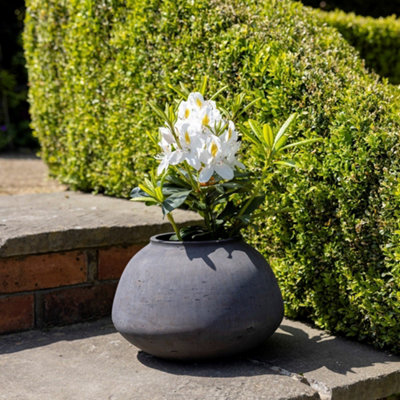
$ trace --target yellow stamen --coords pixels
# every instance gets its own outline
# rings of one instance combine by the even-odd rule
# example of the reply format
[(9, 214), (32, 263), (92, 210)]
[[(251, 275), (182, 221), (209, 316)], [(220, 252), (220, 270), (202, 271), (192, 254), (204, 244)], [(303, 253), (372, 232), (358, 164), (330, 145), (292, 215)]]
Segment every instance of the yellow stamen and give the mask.
[(185, 110), (184, 117), (187, 118), (188, 118), (190, 113), (190, 111), (188, 108)]
[(186, 144), (187, 144), (189, 145), (191, 141), (190, 138), (190, 137), (187, 131), (186, 131), (184, 136)]
[(199, 108), (203, 107), (202, 106), (202, 101), (198, 98), (196, 98), (196, 103)]
[(202, 121), (202, 125), (206, 126), (208, 125), (210, 121), (208, 115), (206, 114), (203, 119)]
[(231, 137), (232, 135), (232, 130), (233, 129), (229, 128), (228, 133), (228, 141)]
[(212, 142), (211, 147), (211, 153), (212, 157), (215, 157), (218, 151), (218, 146), (214, 143), (216, 142)]

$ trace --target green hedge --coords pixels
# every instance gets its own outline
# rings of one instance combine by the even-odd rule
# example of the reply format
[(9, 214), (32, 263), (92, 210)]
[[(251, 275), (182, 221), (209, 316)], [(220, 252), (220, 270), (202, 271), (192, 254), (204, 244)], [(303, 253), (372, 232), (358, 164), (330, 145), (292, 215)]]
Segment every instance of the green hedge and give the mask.
[[(245, 232), (247, 236), (270, 260), (280, 281), (288, 316), (311, 320), (321, 327), (399, 352), (400, 320), (400, 233), (399, 226), (400, 164), (399, 160), (400, 100), (399, 91), (394, 87), (380, 83), (377, 76), (368, 74), (353, 49), (334, 29), (320, 23), (314, 12), (288, 0), (217, 0), (178, 1), (170, 0), (29, 0), (26, 19), (25, 46), (29, 72), (31, 109), (34, 127), (42, 145), (43, 156), (56, 176), (77, 188), (124, 196), (139, 182), (153, 162), (148, 155), (154, 151), (145, 134), (145, 130), (155, 130), (158, 124), (146, 102), (152, 99), (160, 104), (173, 97), (167, 85), (182, 82), (193, 89), (204, 74), (210, 75), (210, 90), (228, 84), (230, 93), (244, 91), (250, 99), (262, 96), (252, 118), (281, 124), (293, 110), (299, 113), (296, 129), (292, 129), (293, 138), (320, 136), (324, 141), (304, 147), (297, 155), (303, 171), (298, 172), (282, 169), (279, 179), (275, 179), (254, 231)], [(229, 106), (232, 96), (226, 95), (219, 99), (222, 105)]]
[(391, 83), (396, 84), (400, 84), (400, 20), (394, 16), (376, 19), (371, 17), (367, 17), (357, 16), (353, 13), (347, 14), (342, 11), (325, 12), (321, 11), (320, 14), (322, 19), (339, 30), (343, 37), (360, 52), (361, 57), (365, 60), (367, 67), (372, 69), (381, 76), (388, 78)]

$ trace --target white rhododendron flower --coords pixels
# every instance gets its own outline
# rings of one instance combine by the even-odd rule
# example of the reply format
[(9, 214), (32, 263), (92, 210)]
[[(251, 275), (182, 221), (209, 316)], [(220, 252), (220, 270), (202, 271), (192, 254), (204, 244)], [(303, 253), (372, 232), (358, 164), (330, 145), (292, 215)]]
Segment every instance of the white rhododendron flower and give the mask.
[(157, 171), (159, 175), (171, 165), (176, 165), (186, 162), (199, 173), (197, 178), (200, 183), (207, 183), (216, 172), (222, 179), (229, 180), (233, 178), (235, 167), (244, 168), (243, 164), (236, 160), (236, 154), (240, 147), (238, 135), (233, 122), (224, 120), (214, 101), (206, 101), (199, 92), (189, 93), (187, 101), (181, 101), (178, 110), (178, 118), (174, 126), (174, 135), (168, 127), (160, 127), (160, 140), (159, 145), (162, 151), (159, 157), (161, 161)]
[[(294, 162), (286, 159), (287, 149), (320, 140), (316, 138), (303, 140), (286, 146), (282, 146), (282, 141), (287, 139), (286, 130), (297, 114), (292, 114), (279, 129), (274, 129), (268, 124), (261, 124), (254, 120), (248, 120), (240, 135), (233, 121), (221, 114), (214, 101), (205, 99), (201, 93), (193, 92), (176, 107), (167, 103), (163, 110), (152, 102), (148, 104), (164, 123), (159, 129), (158, 138), (150, 136), (153, 142), (158, 144), (160, 151), (156, 157), (159, 161), (157, 174), (153, 171), (131, 193), (132, 200), (159, 205), (174, 229), (174, 235), (169, 235), (170, 240), (187, 241), (223, 239), (238, 236), (243, 228), (251, 222), (252, 215), (268, 193), (267, 178), (278, 165), (296, 166)], [(172, 212), (178, 208), (182, 208), (197, 212), (203, 219), (204, 225), (179, 229), (174, 220)], [(253, 144), (249, 148), (250, 156), (256, 156), (260, 162), (256, 171), (246, 171), (239, 174), (237, 169), (245, 169), (244, 165), (236, 159), (240, 148), (242, 136)], [(241, 110), (246, 95), (242, 93), (233, 97), (232, 120), (238, 117), (259, 99), (254, 100)], [(208, 83), (205, 76), (201, 85), (203, 93)], [(227, 88), (223, 87), (214, 97)], [(181, 85), (182, 91), (186, 89)]]

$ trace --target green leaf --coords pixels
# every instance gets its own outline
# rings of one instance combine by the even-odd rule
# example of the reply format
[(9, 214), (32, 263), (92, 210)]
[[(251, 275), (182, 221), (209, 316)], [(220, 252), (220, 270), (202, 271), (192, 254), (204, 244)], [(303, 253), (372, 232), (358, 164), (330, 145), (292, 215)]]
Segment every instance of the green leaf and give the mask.
[(149, 103), (148, 103), (151, 108), (159, 117), (163, 122), (168, 121), (168, 117), (167, 116), (162, 109), (159, 108), (155, 103), (150, 101)]
[(136, 188), (133, 188), (130, 194), (130, 197), (133, 198), (141, 197), (145, 197), (149, 198), (149, 195), (140, 188), (138, 187), (134, 187)]
[(284, 146), (288, 139), (289, 138), (285, 135), (283, 135), (276, 144), (274, 149), (276, 152), (280, 152), (282, 147), (283, 146)]
[(134, 197), (136, 198), (131, 198), (130, 201), (140, 202), (144, 202), (147, 204), (145, 205), (161, 204), (155, 198), (147, 197)]
[(225, 85), (210, 97), (210, 100), (214, 100), (217, 96), (229, 87), (228, 85)]
[[(185, 188), (187, 189), (191, 188), (191, 185), (186, 181), (176, 174), (171, 174), (167, 176), (166, 181), (167, 183), (163, 186), (166, 186), (168, 189), (169, 186)], [(185, 172), (182, 171), (182, 173), (186, 178)]]
[(260, 144), (260, 142), (257, 137), (248, 131), (246, 130), (242, 130), (243, 136), (244, 136), (243, 138), (248, 141), (251, 142), (257, 146), (261, 145)]
[(287, 161), (275, 161), (274, 164), (284, 165), (285, 166), (292, 167), (296, 168), (297, 167), (296, 163), (290, 160), (285, 160)]
[(145, 132), (146, 134), (155, 145), (158, 146), (158, 142), (155, 138), (154, 135), (147, 130)]
[(320, 141), (323, 139), (319, 138), (315, 138), (317, 139), (310, 139), (304, 140), (297, 142), (289, 144), (281, 148), (281, 150), (285, 150), (292, 147), (295, 147), (307, 144), (307, 143), (311, 143)]
[(218, 215), (217, 218), (223, 220), (229, 220), (233, 218), (238, 212), (238, 206), (236, 205), (231, 201), (229, 201), (224, 208)]
[(246, 224), (250, 223), (252, 213), (259, 208), (262, 203), (263, 203), (265, 199), (265, 195), (259, 195), (261, 196), (256, 196), (251, 202), (247, 208), (243, 215), (241, 215), (240, 219)]
[(208, 76), (204, 76), (202, 80), (202, 81), (200, 89), (200, 93), (204, 96), (206, 91), (208, 80)]
[(263, 136), (262, 129), (260, 125), (257, 121), (253, 120), (249, 120), (248, 123), (251, 129), (256, 136), (259, 140), (263, 140)]
[(187, 191), (182, 191), (179, 193), (173, 194), (166, 199), (161, 203), (163, 214), (164, 216), (171, 212), (183, 204), (191, 192), (191, 190), (185, 190)]
[(189, 93), (189, 92), (183, 84), (181, 82), (181, 86), (178, 88), (170, 84), (168, 84), (168, 87), (178, 94), (180, 97), (185, 99), (188, 97)]
[[(143, 191), (149, 196), (151, 197), (155, 197), (155, 194), (152, 188), (149, 188), (149, 187), (142, 184), (139, 184), (139, 188)], [(146, 182), (146, 179), (145, 180)], [(147, 182), (146, 183), (147, 185)]]
[(285, 132), (293, 120), (296, 116), (296, 114), (294, 113), (289, 116), (289, 117), (281, 127), (278, 132), (275, 138), (273, 146), (274, 144), (274, 148), (275, 146), (283, 135), (285, 134)]
[(264, 124), (263, 127), (263, 137), (265, 142), (270, 149), (272, 148), (273, 142), (274, 141), (272, 129), (271, 129), (270, 125), (266, 124)]
[(168, 184), (165, 184), (162, 189), (163, 195), (166, 197), (184, 192), (186, 192), (191, 189), (185, 186), (186, 187), (172, 185)]
[(257, 102), (261, 100), (261, 98), (258, 98), (252, 101), (246, 106), (239, 111), (235, 116), (237, 118), (243, 114), (252, 106)]

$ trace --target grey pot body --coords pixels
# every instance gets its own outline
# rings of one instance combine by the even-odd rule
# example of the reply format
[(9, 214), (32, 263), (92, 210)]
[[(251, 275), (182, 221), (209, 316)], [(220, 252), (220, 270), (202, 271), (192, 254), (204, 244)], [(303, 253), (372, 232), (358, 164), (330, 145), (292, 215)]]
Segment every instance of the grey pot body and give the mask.
[(178, 359), (198, 359), (229, 355), (240, 352), (258, 345), (272, 334), (278, 327), (283, 317), (283, 303), (281, 293), (272, 270), (260, 253), (240, 240), (233, 239), (218, 241), (190, 242), (170, 242), (163, 240), (167, 235), (159, 235), (152, 238), (149, 244), (132, 258), (125, 269), (119, 283), (113, 303), (112, 318), (116, 329), (129, 341), (144, 351), (159, 357)]

